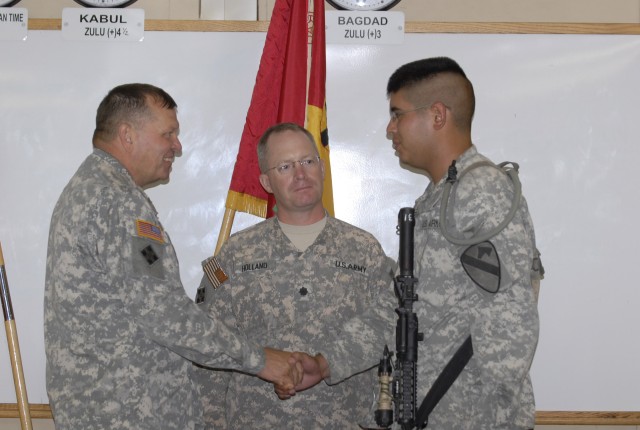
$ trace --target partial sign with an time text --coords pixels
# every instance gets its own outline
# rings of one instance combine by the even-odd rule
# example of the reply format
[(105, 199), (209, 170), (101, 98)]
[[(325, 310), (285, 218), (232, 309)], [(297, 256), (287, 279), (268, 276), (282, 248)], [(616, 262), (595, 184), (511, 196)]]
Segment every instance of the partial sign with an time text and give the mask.
[(28, 12), (26, 8), (0, 7), (0, 40), (26, 40), (28, 32)]
[(383, 12), (363, 11), (326, 11), (326, 41), (330, 44), (400, 44), (404, 42), (405, 24), (404, 13), (387, 11)]
[(64, 8), (62, 15), (62, 33), (65, 40), (110, 41), (115, 42), (120, 41), (142, 41), (144, 37), (144, 9), (100, 8)]

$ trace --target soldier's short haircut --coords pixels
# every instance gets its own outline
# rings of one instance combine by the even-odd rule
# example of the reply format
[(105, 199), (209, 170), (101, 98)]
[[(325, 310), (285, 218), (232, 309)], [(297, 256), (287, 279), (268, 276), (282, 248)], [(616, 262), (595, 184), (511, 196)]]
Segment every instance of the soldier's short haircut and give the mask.
[(438, 74), (447, 72), (459, 75), (467, 79), (466, 74), (456, 61), (447, 57), (433, 57), (410, 62), (400, 67), (393, 73), (389, 79), (387, 87), (387, 95), (394, 93), (406, 87), (414, 85), (424, 80), (428, 80)]
[(162, 89), (149, 84), (137, 83), (131, 83), (118, 86), (109, 91), (100, 104), (97, 110), (96, 119), (96, 125), (93, 140), (95, 145), (96, 139), (109, 140), (115, 137), (119, 125), (124, 122), (129, 122), (137, 125), (151, 114), (148, 103), (150, 99), (167, 109), (176, 109), (177, 105), (173, 98)]
[(306, 136), (313, 145), (314, 149), (317, 151), (313, 135), (305, 128), (295, 123), (287, 122), (279, 123), (270, 127), (264, 132), (259, 141), (257, 147), (257, 153), (260, 170), (263, 174), (269, 167), (266, 163), (267, 153), (267, 142), (272, 135), (288, 131), (300, 132), (306, 135)]
[(398, 68), (389, 78), (387, 86), (387, 97), (404, 89), (408, 99), (416, 105), (424, 105), (440, 101), (452, 109), (456, 123), (461, 128), (470, 129), (475, 109), (475, 97), (473, 87), (460, 65), (452, 59), (447, 57), (433, 57), (410, 62)]

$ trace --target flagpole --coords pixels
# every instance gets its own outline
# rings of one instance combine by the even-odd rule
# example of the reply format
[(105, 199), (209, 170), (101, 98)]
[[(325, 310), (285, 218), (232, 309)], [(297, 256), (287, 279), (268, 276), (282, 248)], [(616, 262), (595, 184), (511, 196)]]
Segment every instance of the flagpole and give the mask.
[(236, 210), (228, 208), (226, 208), (220, 231), (217, 242), (214, 255), (217, 255), (220, 249), (225, 242), (229, 237), (231, 232)]
[(1, 289), (0, 293), (5, 323), (5, 327), (11, 362), (20, 418), (22, 430), (32, 430), (32, 425), (26, 387), (23, 370), (21, 357), (16, 326), (14, 318), (9, 289), (5, 268), (1, 244), (0, 242), (0, 285)]

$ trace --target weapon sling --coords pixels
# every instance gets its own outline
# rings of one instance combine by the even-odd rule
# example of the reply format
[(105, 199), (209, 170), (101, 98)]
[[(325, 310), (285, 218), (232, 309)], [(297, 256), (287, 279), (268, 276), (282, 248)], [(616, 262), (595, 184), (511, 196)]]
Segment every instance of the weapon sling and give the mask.
[(429, 415), (441, 399), (446, 393), (455, 381), (473, 355), (473, 349), (471, 337), (469, 335), (464, 342), (458, 349), (446, 365), (426, 395), (419, 408), (416, 414), (416, 428), (421, 429), (427, 424)]

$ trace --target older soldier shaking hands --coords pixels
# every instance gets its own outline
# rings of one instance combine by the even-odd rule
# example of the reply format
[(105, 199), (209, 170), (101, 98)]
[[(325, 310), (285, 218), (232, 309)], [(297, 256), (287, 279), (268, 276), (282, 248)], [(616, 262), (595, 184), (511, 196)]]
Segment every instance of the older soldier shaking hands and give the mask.
[(277, 383), (285, 393), (299, 381), (299, 373), (287, 363), (289, 353), (261, 347), (246, 335), (216, 319), (207, 317), (186, 295), (179, 277), (178, 262), (170, 239), (144, 189), (169, 179), (175, 157), (182, 153), (176, 103), (164, 90), (147, 84), (127, 84), (112, 89), (98, 106), (92, 151), (66, 186), (54, 208), (49, 235), (44, 308), (47, 367), (47, 389), (56, 429), (126, 430), (195, 429), (201, 417), (201, 410), (194, 406), (196, 394), (188, 376), (192, 361), (209, 366), (234, 369)]

